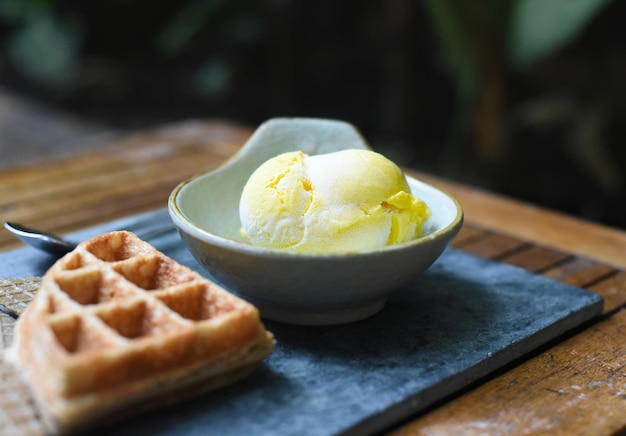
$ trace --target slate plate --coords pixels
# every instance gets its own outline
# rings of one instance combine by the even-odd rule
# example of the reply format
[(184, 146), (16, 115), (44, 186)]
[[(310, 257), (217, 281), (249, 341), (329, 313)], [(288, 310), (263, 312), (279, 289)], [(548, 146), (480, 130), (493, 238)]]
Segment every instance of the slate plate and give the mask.
[[(276, 335), (277, 347), (273, 354), (245, 381), (175, 406), (144, 414), (103, 430), (100, 434), (215, 434), (226, 435), (299, 434), (314, 435), (375, 433), (427, 407), (599, 314), (603, 303), (601, 297), (587, 291), (528, 273), (521, 269), (449, 249), (428, 271), (392, 295), (386, 307), (378, 314), (366, 320), (342, 326), (318, 327), (300, 327), (271, 322), (265, 324)], [(25, 248), (0, 255), (0, 277), (41, 275), (53, 260), (31, 249)], [(83, 238), (103, 231), (130, 226), (139, 234), (142, 226), (168, 220), (166, 211), (160, 210), (79, 232), (73, 236)], [(182, 263), (204, 273), (182, 244), (175, 232), (150, 240), (160, 250)]]

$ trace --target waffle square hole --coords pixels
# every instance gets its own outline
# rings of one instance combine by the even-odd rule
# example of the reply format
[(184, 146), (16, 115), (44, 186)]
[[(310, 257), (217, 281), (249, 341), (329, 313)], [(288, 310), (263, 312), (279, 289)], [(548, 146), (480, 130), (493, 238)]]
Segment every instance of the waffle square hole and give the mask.
[(111, 345), (111, 339), (104, 335), (95, 328), (87, 326), (85, 321), (78, 315), (71, 315), (69, 316), (56, 316), (50, 320), (50, 326), (59, 344), (69, 353), (77, 353), (105, 348)]
[(73, 270), (81, 268), (85, 266), (89, 262), (86, 262), (82, 254), (74, 252), (66, 256), (59, 261), (62, 269), (67, 270)]
[(61, 293), (44, 293), (46, 294), (41, 294), (38, 298), (43, 304), (44, 313), (48, 315), (54, 315), (74, 308), (72, 304), (68, 304), (69, 299)]
[(184, 318), (195, 321), (199, 321), (213, 318), (225, 313), (231, 312), (235, 307), (235, 303), (230, 299), (211, 290), (209, 285), (205, 283), (196, 283), (173, 290), (162, 292), (157, 296), (164, 304)]
[(85, 245), (85, 249), (101, 260), (107, 262), (115, 262), (129, 259), (135, 256), (152, 252), (154, 250), (146, 243), (145, 243), (132, 234), (127, 232), (114, 232), (91, 238)]
[(174, 319), (163, 310), (156, 310), (143, 300), (137, 300), (131, 303), (116, 307), (110, 307), (105, 310), (100, 310), (97, 314), (104, 323), (121, 335), (129, 339), (135, 339), (163, 334), (183, 327), (182, 323)]
[(195, 280), (196, 277), (194, 273), (182, 267), (171, 260), (159, 257), (136, 257), (132, 262), (126, 263), (121, 263), (114, 266), (115, 270), (127, 279), (139, 287), (146, 290), (156, 290), (163, 289)]
[(101, 271), (96, 269), (84, 269), (68, 274), (58, 275), (55, 280), (60, 289), (68, 295), (74, 301), (82, 305), (93, 305), (107, 302), (112, 300), (128, 298), (129, 295), (133, 295), (137, 292), (117, 284), (114, 278), (108, 277), (104, 277)]
[(96, 304), (102, 300), (100, 291), (102, 276), (101, 272), (95, 269), (89, 270), (85, 269), (69, 274), (57, 275), (55, 280), (60, 289), (68, 295), (72, 299), (82, 305)]

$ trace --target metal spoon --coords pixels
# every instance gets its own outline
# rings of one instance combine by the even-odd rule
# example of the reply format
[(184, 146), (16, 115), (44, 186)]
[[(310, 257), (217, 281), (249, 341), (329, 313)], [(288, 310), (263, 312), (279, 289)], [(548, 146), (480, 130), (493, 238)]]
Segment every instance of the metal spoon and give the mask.
[[(16, 223), (12, 222), (5, 222), (4, 227), (18, 237), (21, 241), (30, 246), (55, 256), (60, 257), (76, 248), (77, 244), (52, 234)], [(167, 223), (160, 227), (154, 228), (139, 237), (143, 239), (149, 239), (171, 231), (175, 228), (173, 223)]]

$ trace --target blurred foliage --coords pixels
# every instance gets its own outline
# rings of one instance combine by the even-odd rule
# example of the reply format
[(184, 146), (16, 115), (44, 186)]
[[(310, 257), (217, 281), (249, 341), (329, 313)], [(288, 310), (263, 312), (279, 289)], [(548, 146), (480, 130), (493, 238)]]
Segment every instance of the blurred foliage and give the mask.
[(55, 14), (55, 2), (43, 0), (30, 1), (10, 0), (3, 0), (0, 4), (0, 20), (5, 26), (9, 26), (12, 30), (5, 39), (5, 49), (12, 60), (25, 75), (37, 81), (47, 84), (52, 87), (60, 87), (67, 86), (71, 80), (71, 66), (79, 54), (78, 50), (81, 38), (81, 24), (71, 13)]
[[(446, 162), (450, 165), (462, 165), (465, 160), (461, 158), (469, 143), (473, 144), (477, 154), (505, 173), (510, 170), (512, 156), (516, 156), (514, 133), (518, 133), (519, 124), (534, 118), (533, 127), (552, 128), (566, 126), (562, 140), (566, 145), (566, 152), (584, 168), (598, 184), (608, 191), (623, 187), (623, 177), (610, 154), (604, 137), (609, 115), (606, 101), (580, 101), (579, 92), (590, 85), (582, 82), (577, 89), (571, 89), (568, 98), (545, 96), (540, 100), (516, 104), (523, 109), (513, 113), (507, 100), (513, 76), (529, 69), (576, 40), (599, 12), (609, 4), (609, 0), (452, 0), (429, 0), (427, 4), (456, 85), (458, 102), (456, 122), (451, 127), (448, 140)], [(538, 113), (552, 114), (543, 118)]]
[[(356, 124), (378, 145), (403, 150), (401, 164), (440, 172), (450, 177), (467, 178), (503, 192), (601, 219), (607, 205), (625, 193), (626, 152), (620, 146), (626, 101), (624, 41), (595, 27), (595, 40), (587, 42), (585, 35), (599, 15), (620, 29), (619, 18), (607, 17), (605, 10), (618, 7), (618, 2), (597, 0), (389, 0), (383, 2), (360, 0), (313, 0), (296, 2), (287, 0), (186, 0), (179, 2), (152, 0), (111, 0), (107, 2), (83, 2), (75, 0), (0, 0), (0, 85), (17, 87), (39, 98), (47, 98), (79, 113), (134, 127), (130, 118), (157, 122), (190, 116), (219, 116), (253, 124), (273, 116), (293, 115), (344, 118)], [(626, 227), (626, 210), (618, 217)]]
[(516, 67), (525, 67), (533, 64), (542, 58), (549, 55), (575, 39), (585, 27), (610, 0), (518, 0), (513, 3), (511, 14), (511, 25), (508, 52), (508, 60)]
[[(223, 94), (231, 82), (232, 71), (227, 59), (223, 58), (212, 49), (219, 43), (225, 49), (257, 39), (260, 28), (255, 17), (255, 7), (245, 0), (189, 0), (182, 2), (154, 2), (142, 0), (116, 0), (96, 5), (88, 5), (60, 0), (1, 0), (0, 5), (0, 24), (4, 30), (3, 48), (8, 57), (7, 61), (20, 73), (45, 89), (62, 94), (72, 92), (90, 80), (105, 81), (105, 76), (90, 69), (89, 59), (85, 59), (86, 45), (99, 45), (93, 58), (116, 58), (119, 54), (99, 53), (106, 44), (123, 54), (126, 50), (137, 59), (127, 58), (123, 60), (132, 67), (133, 62), (150, 58), (162, 63), (173, 62), (185, 64), (191, 51), (195, 51), (191, 85), (195, 87), (192, 92), (215, 97)], [(198, 39), (214, 41), (205, 48), (204, 56), (198, 49)], [(112, 65), (109, 77), (119, 81), (118, 70)], [(130, 47), (135, 47), (136, 52), (130, 53)], [(96, 63), (98, 68), (104, 67), (103, 63)]]
[[(510, 69), (528, 67), (557, 50), (575, 38), (584, 27), (609, 0), (513, 0), (509, 1), (491, 0), (428, 0), (427, 2), (435, 27), (439, 35), (452, 72), (456, 79), (459, 102), (459, 116), (457, 128), (463, 130), (465, 126), (474, 124), (469, 120), (474, 117), (478, 146), (487, 155), (494, 154), (500, 151), (500, 135), (502, 108), (506, 84), (505, 77)], [(453, 144), (457, 143), (459, 139), (453, 138)]]

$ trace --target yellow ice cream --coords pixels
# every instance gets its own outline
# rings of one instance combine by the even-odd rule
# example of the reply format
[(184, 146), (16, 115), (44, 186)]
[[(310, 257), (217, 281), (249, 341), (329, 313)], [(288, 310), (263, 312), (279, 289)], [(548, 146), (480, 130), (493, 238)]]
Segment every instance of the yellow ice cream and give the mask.
[(430, 216), (430, 210), (424, 202), (414, 196), (401, 170), (392, 162), (380, 154), (366, 150), (350, 149), (332, 153), (310, 156), (298, 151), (285, 153), (268, 160), (253, 173), (243, 190), (240, 202), (240, 217), (242, 225), (242, 235), (255, 245), (312, 253), (352, 252), (373, 249), (410, 240), (421, 234), (423, 222)]

